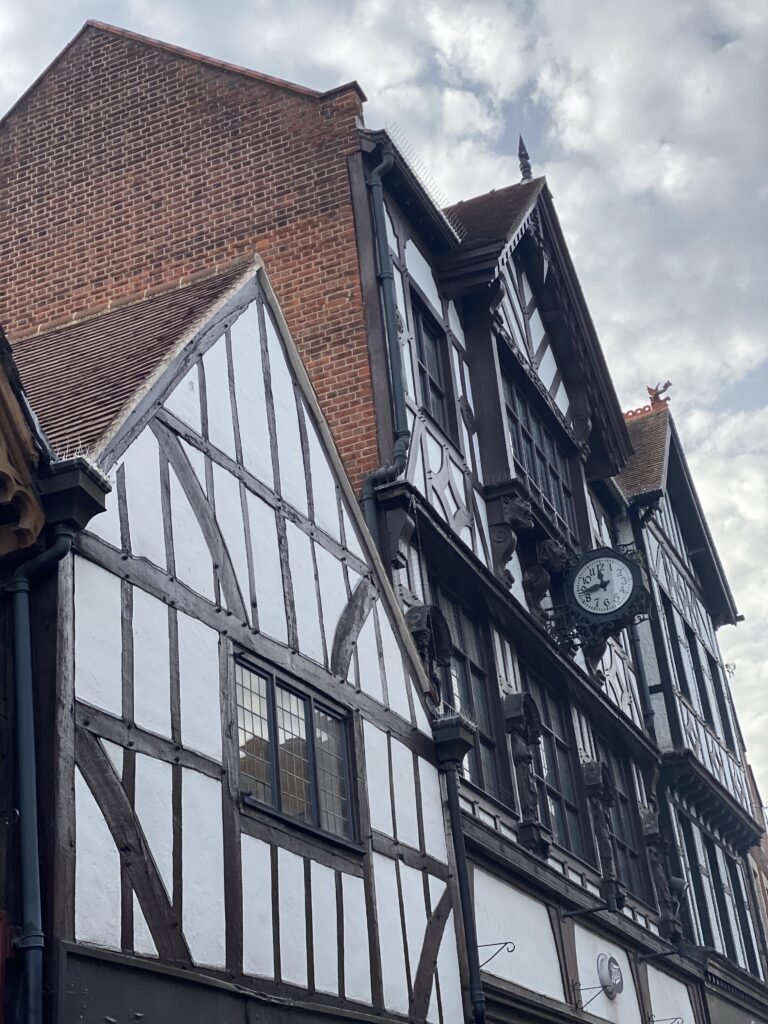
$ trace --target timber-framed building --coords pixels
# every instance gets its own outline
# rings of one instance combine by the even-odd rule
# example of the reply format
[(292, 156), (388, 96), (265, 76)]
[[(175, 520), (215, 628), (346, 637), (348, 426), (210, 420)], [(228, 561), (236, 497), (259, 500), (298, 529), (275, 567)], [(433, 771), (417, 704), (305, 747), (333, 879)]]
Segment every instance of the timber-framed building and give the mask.
[[(0, 420), (11, 480), (0, 526), (3, 589), (14, 594), (32, 561), (52, 552), (31, 585), (29, 684), (36, 718), (39, 920), (28, 917), (29, 837), (9, 829), (0, 865), (6, 941), (5, 1004), (9, 1020), (98, 1020), (350, 1021), (748, 1024), (768, 1017), (759, 845), (763, 830), (715, 630), (739, 619), (661, 385), (640, 409), (622, 412), (545, 178), (535, 178), (521, 142), (521, 181), (441, 211), (388, 134), (363, 127), (363, 94), (355, 82), (324, 94), (90, 22), (0, 124), (7, 202), (2, 241), (4, 376), (10, 414)], [(6, 774), (5, 804), (30, 818), (19, 788), (30, 763), (29, 737), (10, 742), (23, 694), (17, 600), (2, 602), (7, 650), (2, 728), (15, 770)]]

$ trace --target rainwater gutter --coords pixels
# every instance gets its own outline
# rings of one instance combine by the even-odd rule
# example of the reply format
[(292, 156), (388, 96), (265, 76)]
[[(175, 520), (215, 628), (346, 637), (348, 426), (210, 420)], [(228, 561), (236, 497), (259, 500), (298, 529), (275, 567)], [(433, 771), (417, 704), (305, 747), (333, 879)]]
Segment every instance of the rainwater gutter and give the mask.
[(394, 275), (387, 236), (382, 183), (382, 179), (392, 167), (394, 156), (392, 147), (384, 147), (380, 162), (369, 175), (378, 267), (377, 276), (381, 287), (388, 355), (389, 372), (392, 395), (394, 444), (392, 463), (379, 466), (364, 481), (362, 491), (362, 504), (367, 525), (378, 550), (382, 550), (379, 531), (375, 491), (377, 487), (393, 482), (404, 472), (406, 466), (410, 437), (407, 421), (402, 362), (398, 330)]

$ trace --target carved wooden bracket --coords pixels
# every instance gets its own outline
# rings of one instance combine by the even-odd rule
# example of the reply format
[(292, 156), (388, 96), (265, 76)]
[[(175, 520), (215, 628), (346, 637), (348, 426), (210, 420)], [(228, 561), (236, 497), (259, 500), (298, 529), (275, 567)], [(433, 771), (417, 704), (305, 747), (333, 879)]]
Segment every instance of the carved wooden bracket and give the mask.
[(387, 509), (386, 515), (387, 544), (391, 566), (395, 569), (403, 569), (407, 567), (405, 557), (400, 546), (408, 544), (415, 529), (415, 521), (402, 506)]
[(536, 546), (536, 562), (525, 569), (523, 576), (523, 585), (529, 607), (533, 614), (543, 618), (542, 602), (551, 585), (551, 574), (562, 572), (566, 565), (568, 554), (566, 547), (558, 540), (550, 539), (539, 542)]
[(611, 825), (610, 813), (616, 802), (616, 789), (610, 767), (602, 761), (583, 763), (582, 769), (596, 837), (602, 878), (601, 895), (606, 901), (613, 899), (618, 907), (623, 907), (626, 896), (625, 891), (618, 879), (616, 850)]
[(682, 927), (679, 917), (679, 897), (674, 895), (670, 883), (672, 877), (668, 870), (668, 858), (670, 843), (662, 833), (657, 812), (649, 809), (641, 812), (641, 824), (659, 908), (659, 928), (661, 936), (671, 942), (676, 943), (682, 935)]
[(453, 649), (453, 644), (448, 624), (441, 610), (435, 605), (419, 605), (409, 609), (405, 614), (406, 621), (429, 679), (433, 686), (435, 703), (439, 703), (439, 679), (436, 673), (436, 667), (445, 667), (450, 665)]
[(17, 465), (9, 446), (9, 439), (0, 434), (0, 556), (28, 548), (37, 540), (44, 523), (44, 513), (30, 483), (24, 479), (24, 475)]
[(508, 587), (515, 581), (506, 566), (516, 550), (518, 539), (518, 535), (520, 531), (533, 529), (534, 525), (530, 502), (519, 495), (503, 495), (488, 503), (488, 514), (494, 574)]
[(521, 820), (518, 839), (522, 846), (542, 857), (546, 857), (549, 851), (549, 838), (540, 816), (540, 784), (534, 769), (535, 753), (539, 746), (541, 733), (541, 721), (538, 708), (532, 696), (526, 693), (511, 693), (504, 698), (504, 710), (505, 728), (510, 737), (511, 751), (520, 802)]

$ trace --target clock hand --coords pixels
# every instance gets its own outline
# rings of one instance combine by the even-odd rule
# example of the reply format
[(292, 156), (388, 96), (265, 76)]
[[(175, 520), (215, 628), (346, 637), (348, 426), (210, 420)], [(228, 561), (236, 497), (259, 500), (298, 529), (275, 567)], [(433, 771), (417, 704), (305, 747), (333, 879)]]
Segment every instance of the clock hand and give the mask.
[(580, 593), (585, 594), (592, 593), (598, 590), (603, 590), (608, 586), (609, 582), (608, 580), (605, 580), (601, 578), (602, 582), (583, 589)]

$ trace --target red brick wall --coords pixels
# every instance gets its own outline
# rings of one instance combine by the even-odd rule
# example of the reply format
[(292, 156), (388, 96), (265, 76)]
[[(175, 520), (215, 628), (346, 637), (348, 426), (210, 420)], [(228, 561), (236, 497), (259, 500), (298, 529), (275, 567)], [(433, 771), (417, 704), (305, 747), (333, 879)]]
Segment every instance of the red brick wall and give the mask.
[(89, 26), (0, 129), (0, 321), (13, 341), (112, 300), (158, 287), (252, 251), (260, 253), (355, 486), (379, 460), (347, 159), (358, 147), (355, 119), (363, 110), (353, 88), (319, 99), (197, 62), (114, 33)]

